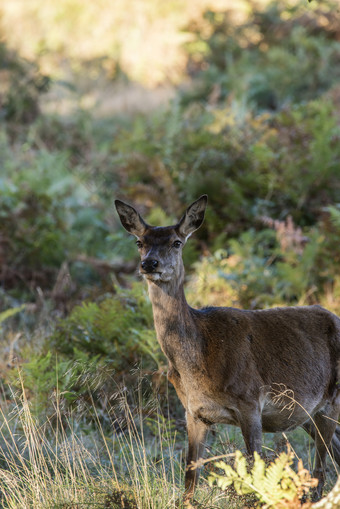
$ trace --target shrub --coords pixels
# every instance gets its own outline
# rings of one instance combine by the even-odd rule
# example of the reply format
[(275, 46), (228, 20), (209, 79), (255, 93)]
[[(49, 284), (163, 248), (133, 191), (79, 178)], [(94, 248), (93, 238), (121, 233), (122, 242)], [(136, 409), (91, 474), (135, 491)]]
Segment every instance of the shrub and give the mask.
[[(100, 412), (109, 410), (106, 406), (112, 404), (111, 398), (116, 393), (120, 383), (127, 379), (132, 386), (140, 384), (140, 376), (150, 375), (163, 364), (163, 357), (154, 331), (151, 305), (148, 301), (143, 286), (136, 283), (130, 290), (120, 288), (116, 294), (103, 296), (96, 302), (84, 302), (80, 305), (75, 306), (68, 317), (59, 321), (51, 335), (45, 338), (40, 348), (33, 352), (29, 345), (22, 347), (21, 358), (29, 360), (20, 362), (19, 375), (17, 366), (6, 370), (5, 377), (14, 387), (21, 390), (23, 385), (35, 416), (46, 414), (53, 415), (57, 398), (62, 397), (63, 404), (74, 406), (80, 411), (94, 405)], [(150, 394), (150, 388), (144, 387), (146, 393)], [(108, 415), (102, 415), (104, 421), (108, 419)]]
[(334, 105), (330, 99), (324, 98), (298, 106), (294, 106), (272, 115), (249, 116), (241, 122), (231, 107), (215, 108), (200, 106), (181, 109), (180, 115), (174, 113), (177, 128), (172, 131), (172, 142), (166, 151), (171, 111), (164, 113), (161, 121), (150, 117), (144, 119), (144, 140), (132, 133), (122, 132), (117, 138), (113, 148), (119, 161), (118, 169), (106, 173), (106, 183), (111, 182), (121, 190), (121, 194), (137, 206), (146, 217), (153, 207), (163, 207), (172, 219), (192, 200), (205, 192), (210, 196), (206, 223), (191, 242), (209, 240), (212, 251), (225, 246), (227, 236), (237, 237), (241, 232), (257, 225), (259, 216), (267, 216), (282, 220), (291, 215), (295, 223), (301, 226), (314, 225), (318, 220), (322, 208), (340, 201), (340, 191), (338, 175), (338, 162), (340, 157), (339, 128)]
[(323, 2), (317, 9), (308, 8), (304, 2), (298, 2), (291, 4), (281, 1), (274, 1), (259, 9), (249, 2), (250, 16), (241, 22), (235, 22), (231, 13), (207, 11), (199, 25), (189, 26), (189, 30), (196, 35), (187, 47), (191, 59), (189, 66), (198, 77), (198, 85), (184, 97), (184, 101), (210, 98), (210, 102), (223, 101), (228, 98), (258, 110), (274, 110), (288, 103), (309, 100), (317, 97), (336, 83), (339, 78), (339, 60), (340, 46), (337, 40), (337, 28), (339, 18), (335, 2)]
[(73, 261), (79, 254), (100, 255), (108, 232), (102, 213), (89, 202), (90, 193), (74, 174), (70, 173), (68, 155), (62, 152), (37, 151), (28, 143), (19, 154), (15, 147), (11, 147), (6, 136), (2, 133), (4, 175), (0, 180), (1, 219), (0, 230), (0, 256), (2, 267), (2, 283), (5, 291), (28, 292), (29, 299), (37, 286), (51, 291), (55, 283), (58, 271), (64, 261)]
[(330, 207), (330, 214), (325, 214), (317, 226), (303, 230), (295, 225), (291, 217), (284, 221), (274, 220), (265, 216), (260, 220), (267, 227), (260, 230), (253, 228), (246, 231), (237, 238), (231, 239), (226, 245), (227, 249), (216, 251), (211, 257), (205, 257), (195, 265), (196, 272), (191, 281), (190, 288), (190, 297), (196, 305), (228, 305), (246, 308), (261, 308), (279, 305), (301, 305), (321, 303), (338, 314), (340, 310), (338, 273), (340, 263), (338, 255), (337, 240), (339, 238), (338, 211), (337, 207)]
[(9, 50), (2, 41), (0, 44), (0, 67), (1, 89), (0, 113), (1, 117), (8, 121), (15, 123), (28, 123), (33, 121), (37, 116), (39, 112), (39, 103), (40, 95), (48, 91), (50, 83), (50, 78), (40, 72), (38, 65), (30, 62), (20, 57), (16, 52)]
[(156, 367), (162, 364), (162, 357), (153, 327), (153, 323), (151, 306), (141, 285), (135, 284), (131, 290), (124, 290), (120, 288), (115, 295), (104, 297), (96, 302), (85, 302), (75, 307), (67, 318), (59, 322), (51, 340), (52, 347), (58, 352), (72, 357), (76, 350), (91, 356), (97, 355), (101, 358), (110, 359), (111, 368), (119, 375), (125, 370), (130, 370), (144, 358), (143, 368)]

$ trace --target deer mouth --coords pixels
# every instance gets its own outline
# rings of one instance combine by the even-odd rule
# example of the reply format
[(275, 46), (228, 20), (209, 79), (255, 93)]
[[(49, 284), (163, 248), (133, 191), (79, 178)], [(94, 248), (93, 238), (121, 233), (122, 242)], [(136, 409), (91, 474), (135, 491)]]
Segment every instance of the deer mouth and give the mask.
[(146, 270), (141, 267), (139, 271), (140, 275), (147, 279), (156, 280), (160, 278), (162, 274), (162, 272), (161, 271), (153, 270)]
[(145, 272), (141, 272), (141, 273), (146, 279), (155, 280), (159, 280), (161, 277), (162, 273), (160, 272), (148, 272), (150, 273)]
[(141, 272), (141, 275), (145, 277), (146, 279), (154, 282), (158, 281), (162, 282), (166, 282), (170, 281), (171, 277), (169, 274), (163, 272), (159, 272), (156, 271), (147, 273), (145, 272)]

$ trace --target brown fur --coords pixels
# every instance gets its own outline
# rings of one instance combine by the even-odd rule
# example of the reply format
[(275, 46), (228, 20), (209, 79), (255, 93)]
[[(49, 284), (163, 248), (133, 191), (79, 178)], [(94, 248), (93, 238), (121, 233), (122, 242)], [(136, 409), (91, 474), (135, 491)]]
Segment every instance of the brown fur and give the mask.
[(322, 492), (326, 454), (332, 441), (334, 458), (340, 463), (340, 434), (337, 424), (340, 408), (340, 391), (338, 387), (340, 358), (340, 318), (319, 306), (291, 307), (254, 311), (248, 311), (225, 307), (215, 307), (196, 310), (187, 305), (183, 289), (184, 273), (181, 251), (187, 239), (202, 223), (207, 199), (203, 196), (189, 207), (178, 224), (168, 227), (150, 227), (131, 206), (117, 200), (116, 207), (124, 227), (137, 237), (141, 256), (141, 272), (147, 280), (158, 340), (169, 362), (168, 378), (173, 384), (186, 412), (189, 445), (185, 483), (186, 499), (192, 498), (198, 475), (197, 469), (189, 468), (201, 456), (207, 429), (214, 423), (234, 424), (240, 427), (249, 453), (261, 452), (262, 432), (288, 431), (300, 425), (315, 439), (317, 455), (314, 474), (319, 480), (316, 497), (320, 497)]

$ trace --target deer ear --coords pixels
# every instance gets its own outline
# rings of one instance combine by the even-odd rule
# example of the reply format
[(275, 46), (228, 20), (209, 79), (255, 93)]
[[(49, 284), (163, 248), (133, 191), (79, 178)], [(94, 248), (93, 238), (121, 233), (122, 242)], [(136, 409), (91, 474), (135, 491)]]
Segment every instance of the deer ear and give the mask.
[(119, 200), (115, 200), (115, 205), (122, 224), (125, 229), (131, 234), (139, 237), (142, 236), (147, 228), (147, 224), (145, 223), (143, 219), (137, 211), (131, 206)]
[(207, 195), (203, 195), (188, 207), (184, 215), (179, 222), (177, 228), (178, 233), (186, 238), (187, 238), (196, 230), (200, 227), (203, 222), (208, 198)]

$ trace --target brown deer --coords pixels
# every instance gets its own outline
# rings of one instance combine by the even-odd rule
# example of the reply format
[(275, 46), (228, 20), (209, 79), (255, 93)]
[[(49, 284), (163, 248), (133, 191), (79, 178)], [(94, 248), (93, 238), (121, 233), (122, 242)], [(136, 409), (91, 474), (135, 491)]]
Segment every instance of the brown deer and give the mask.
[(159, 343), (169, 362), (168, 378), (174, 386), (185, 409), (189, 444), (185, 480), (185, 498), (189, 506), (198, 478), (198, 470), (193, 467), (202, 454), (207, 431), (215, 422), (240, 426), (248, 453), (261, 452), (262, 432), (282, 432), (301, 426), (314, 438), (316, 446), (316, 457), (314, 475), (319, 481), (314, 498), (321, 497), (324, 482), (326, 454), (329, 449), (340, 466), (340, 429), (337, 425), (340, 409), (340, 318), (319, 306), (286, 307), (263, 310), (244, 310), (228, 307), (191, 308), (187, 303), (184, 292), (184, 268), (181, 253), (187, 239), (203, 222), (208, 197), (204, 195), (188, 207), (180, 221), (173, 226), (157, 227), (148, 225), (134, 208), (118, 199), (115, 203), (122, 224), (126, 230), (137, 238), (137, 246), (141, 257), (140, 272), (146, 279), (153, 308), (154, 322)]

